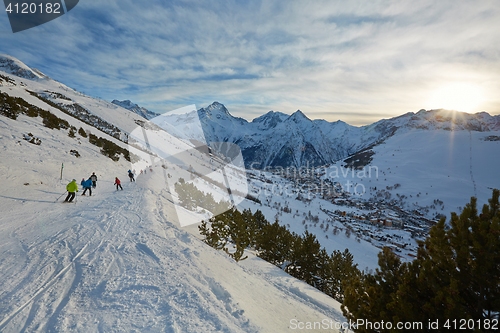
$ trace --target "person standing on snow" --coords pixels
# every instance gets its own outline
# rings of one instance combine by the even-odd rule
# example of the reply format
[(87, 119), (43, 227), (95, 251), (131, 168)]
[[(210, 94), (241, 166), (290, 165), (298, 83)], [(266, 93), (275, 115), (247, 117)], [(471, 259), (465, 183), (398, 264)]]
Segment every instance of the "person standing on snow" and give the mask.
[(76, 179), (74, 179), (69, 183), (67, 184), (66, 189), (68, 192), (68, 194), (64, 202), (72, 202), (72, 201), (75, 197), (76, 194), (74, 193), (78, 192), (78, 187), (76, 183)]
[(92, 188), (96, 189), (94, 188), (96, 188), (97, 176), (96, 177), (95, 172), (93, 172), (91, 176), (90, 177), (91, 181), (92, 179)]
[(85, 196), (86, 191), (89, 190), (89, 196), (93, 195), (92, 194), (92, 181), (90, 177), (88, 180), (82, 180), (82, 185), (84, 189), (82, 196)]
[(116, 185), (116, 189), (117, 191), (119, 187), (122, 191), (123, 189), (121, 185), (121, 181), (117, 178), (119, 177), (115, 177), (115, 181), (114, 185)]
[(133, 175), (132, 171), (129, 170), (128, 176), (129, 176), (131, 182), (135, 181), (134, 177), (134, 173)]

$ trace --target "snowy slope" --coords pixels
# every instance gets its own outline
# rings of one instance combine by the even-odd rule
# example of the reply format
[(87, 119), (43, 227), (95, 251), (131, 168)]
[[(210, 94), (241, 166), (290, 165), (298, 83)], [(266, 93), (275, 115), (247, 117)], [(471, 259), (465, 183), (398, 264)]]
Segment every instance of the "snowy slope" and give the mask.
[[(4, 55), (0, 55), (0, 75), (9, 76), (13, 83), (5, 82), (0, 79), (0, 90), (7, 93), (11, 96), (20, 97), (34, 105), (39, 105), (39, 99), (29, 94), (28, 91), (34, 92), (43, 96), (52, 102), (57, 104), (68, 105), (77, 105), (93, 115), (98, 117), (103, 121), (113, 125), (121, 131), (121, 139), (126, 141), (127, 134), (134, 130), (140, 122), (144, 122), (144, 118), (137, 114), (112, 103), (88, 96), (46, 76), (39, 72), (30, 68), (18, 60), (14, 58)], [(47, 109), (61, 118), (66, 119), (64, 113), (55, 108), (42, 102), (42, 108)], [(15, 75), (23, 75), (20, 77)]]
[(450, 212), (457, 212), (474, 196), (478, 198), (478, 203), (482, 205), (490, 198), (492, 188), (500, 188), (500, 177), (498, 177), (498, 167), (500, 163), (500, 141), (490, 140), (500, 136), (500, 131), (489, 131), (485, 132), (461, 130), (450, 131), (442, 130), (431, 131), (417, 128), (407, 128), (400, 131), (380, 145), (375, 146), (372, 150), (374, 154), (370, 163), (358, 171), (354, 172), (343, 169), (344, 161), (340, 161), (328, 168), (326, 174), (341, 183), (345, 189), (366, 199), (373, 198), (378, 200), (393, 201), (402, 208), (411, 210), (415, 209), (432, 218), (439, 214), (449, 217)]
[[(98, 332), (285, 332), (292, 318), (298, 318), (302, 321), (319, 321), (325, 318), (341, 320), (337, 303), (306, 285), (288, 277), (276, 268), (256, 259), (236, 264), (225, 255), (210, 248), (168, 221), (167, 199), (158, 195), (150, 185), (157, 182), (153, 179), (146, 180), (144, 176), (140, 182), (124, 184), (124, 191), (115, 193), (109, 181), (100, 181), (97, 196), (78, 198), (77, 205), (53, 203), (25, 190), (10, 191), (12, 196), (26, 200), (1, 199), (2, 207), (10, 207), (1, 219), (2, 230), (0, 295), (2, 306), (0, 326), (2, 332), (28, 331), (33, 332)], [(45, 199), (56, 197), (58, 192), (46, 186)]]
[[(136, 183), (126, 181), (126, 170), (133, 166), (122, 158), (117, 163), (99, 153), (100, 149), (78, 135), (74, 138), (69, 138), (67, 130), (52, 130), (43, 126), (41, 119), (20, 115), (16, 121), (0, 115), (0, 145), (2, 152), (0, 171), (5, 179), (0, 199), (0, 332), (287, 332), (293, 319), (303, 322), (318, 322), (324, 320), (344, 321), (338, 303), (311, 287), (290, 277), (277, 268), (253, 257), (237, 264), (225, 254), (214, 250), (189, 233), (198, 234), (195, 226), (182, 229), (174, 217), (178, 210), (173, 207), (163, 168), (153, 165), (153, 172), (138, 176)], [(0, 90), (14, 96), (20, 96), (68, 121), (77, 128), (82, 127), (126, 147), (125, 144), (49, 106), (26, 92), (25, 88), (59, 92), (68, 88), (48, 79), (28, 81), (13, 77), (15, 85), (3, 81)], [(105, 117), (111, 112), (122, 129), (132, 128), (137, 118), (128, 111), (68, 90), (65, 95), (78, 100), (81, 105)], [(92, 196), (77, 196), (77, 204), (64, 204), (55, 200), (65, 193), (65, 186), (71, 178), (87, 178), (93, 171), (98, 175), (97, 187)], [(41, 140), (41, 145), (29, 144), (22, 136), (29, 132)], [(116, 176), (122, 178), (124, 190), (116, 192), (112, 182)], [(79, 150), (80, 158), (70, 155), (72, 149)], [(63, 162), (63, 180), (59, 179)], [(228, 178), (237, 176), (229, 171)]]
[(8, 55), (4, 54), (0, 54), (0, 70), (9, 74), (12, 74), (20, 78), (29, 79), (29, 80), (50, 79), (46, 75), (35, 69), (30, 68), (23, 63), (17, 59)]

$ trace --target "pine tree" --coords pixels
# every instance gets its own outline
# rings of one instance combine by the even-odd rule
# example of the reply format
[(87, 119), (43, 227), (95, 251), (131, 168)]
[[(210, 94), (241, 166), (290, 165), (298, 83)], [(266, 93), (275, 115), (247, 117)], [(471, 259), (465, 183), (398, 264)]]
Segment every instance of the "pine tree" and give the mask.
[(476, 198), (472, 198), (470, 204), (466, 205), (461, 215), (453, 215), (451, 221), (451, 228), (449, 232), (450, 243), (454, 250), (456, 257), (456, 278), (461, 286), (459, 290), (463, 300), (464, 311), (473, 319), (490, 318), (495, 314), (497, 318), (500, 311), (498, 300), (500, 296), (500, 228), (499, 195), (499, 191), (495, 189), (488, 205), (484, 205), (482, 211), (479, 215), (476, 206), (477, 202)]
[(254, 214), (252, 213), (250, 209), (245, 209), (242, 213), (242, 222), (246, 227), (248, 231), (249, 241), (249, 242), (248, 246), (251, 247), (255, 248), (256, 243), (259, 232), (260, 231), (259, 226), (257, 223), (256, 217), (258, 211)]
[(243, 257), (244, 251), (249, 245), (251, 242), (251, 233), (249, 228), (244, 219), (242, 214), (234, 208), (227, 212), (230, 217), (227, 221), (228, 230), (229, 234), (229, 239), (235, 247), (235, 251), (230, 253), (228, 248), (225, 248), (226, 253), (228, 253), (231, 257), (237, 261), (243, 260), (248, 257)]
[(290, 255), (295, 239), (294, 235), (286, 229), (286, 227), (279, 225), (278, 220), (277, 220), (272, 224), (266, 225), (262, 231), (257, 237), (256, 244), (256, 249), (258, 252), (258, 256), (267, 261), (283, 269), (288, 263)]
[[(380, 268), (377, 268), (375, 274), (361, 275), (355, 279), (350, 280), (345, 289), (344, 302), (341, 307), (344, 314), (347, 318), (353, 321), (360, 319), (368, 320), (372, 322), (395, 322), (400, 321), (397, 310), (395, 310), (394, 303), (397, 287), (400, 285), (407, 270), (407, 266), (401, 262), (399, 258), (388, 248), (383, 248), (378, 261)], [(356, 332), (372, 332), (365, 327), (358, 327)]]
[(306, 231), (302, 237), (297, 237), (293, 243), (292, 251), (289, 259), (290, 263), (285, 267), (285, 271), (291, 275), (313, 286), (316, 285), (318, 274), (318, 261), (320, 254), (321, 247), (315, 235)]
[(87, 133), (86, 132), (81, 126), (78, 131), (78, 134), (81, 135), (81, 136), (86, 138), (87, 137)]
[[(489, 319), (499, 319), (500, 313), (500, 231), (499, 190), (494, 190), (488, 205), (484, 205), (481, 214), (478, 214), (476, 198), (471, 198), (470, 203), (466, 205), (460, 215), (452, 213), (449, 227), (445, 223), (445, 219), (440, 220), (430, 231), (428, 238), (420, 244), (416, 259), (410, 263), (403, 263), (387, 248), (379, 256), (379, 268), (374, 275), (366, 275), (350, 280), (345, 291), (345, 299), (342, 309), (346, 317), (352, 320), (360, 318), (369, 320), (373, 322), (382, 320), (401, 321), (409, 322), (414, 321), (426, 322), (438, 319), (442, 324), (448, 320), (472, 319), (475, 323)], [(365, 332), (364, 328), (359, 328), (357, 332)], [(424, 331), (433, 331), (424, 326)]]
[(351, 280), (360, 278), (361, 274), (353, 260), (353, 255), (346, 248), (344, 252), (334, 251), (332, 253), (328, 258), (324, 258), (323, 253), (320, 253), (320, 263), (325, 263), (320, 265), (320, 270), (319, 274), (322, 279), (321, 284), (317, 288), (340, 302), (344, 302), (344, 294), (346, 286), (350, 283)]
[(418, 256), (414, 263), (417, 273), (416, 288), (419, 292), (418, 302), (421, 306), (423, 317), (438, 319), (471, 319), (475, 320), (497, 318), (500, 312), (498, 301), (500, 294), (500, 215), (498, 211), (498, 190), (494, 190), (488, 205), (483, 206), (482, 214), (478, 215), (476, 198), (471, 198), (470, 203), (466, 205), (460, 215), (452, 213), (450, 223), (451, 228), (447, 229), (443, 218), (432, 230), (429, 237), (424, 244), (420, 247)]
[(215, 249), (220, 250), (225, 248), (229, 240), (229, 235), (225, 215), (221, 214), (213, 217), (209, 220), (210, 224), (209, 227), (206, 221), (202, 221), (200, 226), (198, 227), (202, 235), (205, 236), (204, 242)]

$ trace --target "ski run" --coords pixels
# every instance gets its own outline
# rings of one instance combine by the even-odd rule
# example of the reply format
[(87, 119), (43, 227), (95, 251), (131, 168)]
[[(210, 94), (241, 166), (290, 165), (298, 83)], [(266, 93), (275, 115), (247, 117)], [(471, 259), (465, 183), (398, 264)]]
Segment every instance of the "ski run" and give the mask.
[[(313, 331), (344, 332), (345, 321), (338, 302), (247, 251), (248, 259), (236, 262), (225, 253), (211, 248), (200, 239), (197, 223), (210, 215), (200, 209), (196, 212), (186, 210), (176, 205), (175, 180), (167, 181), (173, 170), (162, 167), (162, 160), (140, 151), (134, 151), (139, 160), (132, 164), (122, 157), (116, 162), (101, 154), (101, 150), (80, 134), (70, 137), (67, 131), (46, 128), (41, 118), (22, 114), (15, 120), (0, 115), (0, 173), (4, 176), (0, 196), (0, 332), (272, 332)], [(362, 177), (352, 174), (343, 175), (343, 180), (367, 188), (363, 198), (347, 195), (348, 190), (339, 191), (345, 199), (330, 202), (317, 196), (303, 202), (296, 199), (298, 185), (283, 177), (254, 170), (242, 178), (240, 169), (226, 165), (227, 175), (211, 174), (212, 180), (245, 188), (249, 194), (260, 200), (262, 205), (235, 195), (235, 201), (239, 209), (261, 210), (270, 222), (276, 217), (291, 230), (301, 235), (306, 230), (315, 234), (327, 251), (349, 249), (361, 270), (375, 270), (380, 248), (389, 244), (376, 239), (387, 238), (402, 239), (409, 244), (400, 254), (403, 260), (411, 260), (417, 247), (412, 231), (382, 228), (368, 224), (368, 216), (375, 211), (383, 213), (397, 221), (393, 207), (376, 201), (370, 208), (365, 201), (381, 195), (400, 199), (400, 206), (409, 211), (427, 207), (430, 216), (440, 213), (448, 215), (475, 194), (483, 203), (493, 187), (499, 187), (497, 172), (500, 130), (496, 127), (488, 132), (427, 130), (406, 128), (373, 149), (373, 165), (380, 169), (380, 177)], [(135, 131), (145, 134), (144, 118), (114, 104), (86, 96), (31, 69), (14, 58), (3, 56), (11, 67), (1, 70), (0, 91), (46, 110), (78, 129), (101, 136), (125, 149), (130, 149), (127, 144), (35, 97), (32, 92), (43, 95), (60, 105), (77, 105), (119, 129), (120, 139)], [(185, 152), (184, 164), (205, 175), (216, 169), (217, 159), (193, 149), (192, 141), (159, 136), (157, 146), (166, 147), (170, 156)], [(80, 184), (74, 203), (64, 204), (66, 185), (73, 179), (88, 179), (93, 172), (98, 176), (97, 185), (92, 194), (83, 196)], [(207, 183), (200, 177), (190, 181), (203, 191), (211, 192), (218, 201), (228, 195), (219, 188)], [(194, 133), (191, 122), (169, 124), (172, 132)], [(319, 181), (343, 168), (345, 161), (338, 161), (314, 181)], [(147, 173), (136, 172), (136, 182), (130, 182), (127, 173), (130, 168), (145, 169)], [(357, 235), (349, 238), (345, 224), (352, 224)], [(320, 222), (319, 226), (305, 218), (311, 211)], [(185, 169), (179, 168), (176, 176), (189, 180)], [(120, 179), (124, 190), (116, 191), (115, 177)], [(149, 146), (156, 134), (152, 131), (147, 141)], [(434, 155), (429, 154), (425, 147), (434, 147)], [(32, 73), (20, 78), (12, 73)], [(283, 214), (284, 206), (294, 208)], [(346, 230), (338, 235), (332, 230)], [(292, 196), (283, 195), (289, 189)]]
[(255, 257), (236, 263), (222, 252), (217, 252), (186, 231), (169, 222), (168, 199), (160, 188), (155, 188), (160, 172), (153, 172), (140, 178), (135, 183), (123, 182), (124, 190), (116, 192), (111, 181), (97, 181), (97, 195), (83, 197), (77, 194), (77, 204), (65, 204), (53, 203), (60, 193), (53, 188), (41, 186), (35, 191), (25, 187), (0, 197), (3, 214), (0, 218), (0, 319), (0, 331), (5, 332), (285, 332), (293, 322), (319, 322), (326, 319), (341, 322), (342, 316), (337, 302), (304, 283), (290, 277), (277, 268)]

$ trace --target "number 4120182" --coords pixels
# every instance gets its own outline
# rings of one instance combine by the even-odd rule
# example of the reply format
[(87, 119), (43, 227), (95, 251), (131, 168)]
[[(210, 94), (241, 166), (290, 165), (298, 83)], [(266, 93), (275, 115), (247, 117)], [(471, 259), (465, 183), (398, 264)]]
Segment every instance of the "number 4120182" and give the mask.
[(16, 4), (9, 3), (6, 8), (6, 12), (10, 14), (14, 13), (15, 14), (61, 14), (61, 4), (56, 2), (57, 3), (44, 3), (46, 4), (40, 3), (41, 4), (33, 3), (14, 3)]

